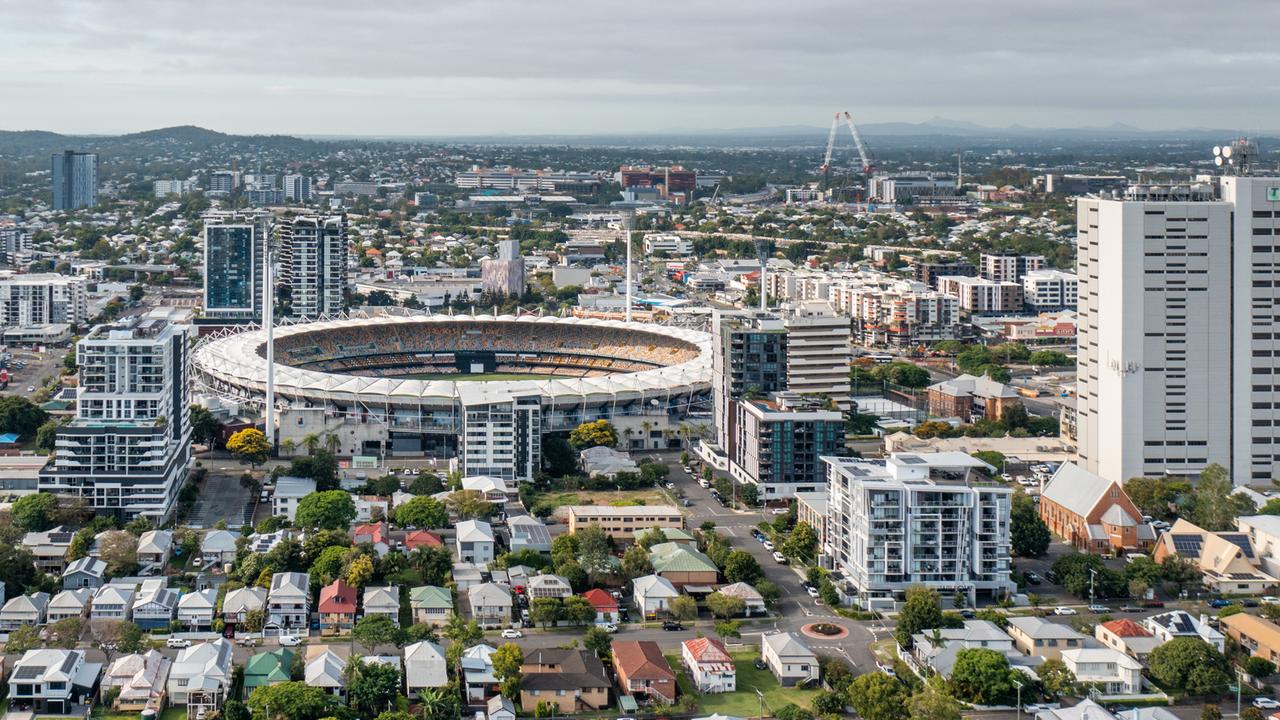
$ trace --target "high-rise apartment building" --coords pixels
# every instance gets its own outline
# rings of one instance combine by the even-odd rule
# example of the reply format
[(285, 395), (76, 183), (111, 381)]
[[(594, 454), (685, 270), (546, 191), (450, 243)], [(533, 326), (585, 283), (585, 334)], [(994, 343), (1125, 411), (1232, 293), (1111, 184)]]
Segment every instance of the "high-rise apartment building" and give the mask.
[(732, 446), (734, 414), (732, 403), (748, 393), (761, 396), (787, 389), (787, 332), (782, 320), (776, 314), (756, 311), (716, 311), (712, 322), (716, 345), (713, 357), (713, 403), (719, 448), (732, 458)]
[(1045, 267), (1045, 257), (1036, 255), (1020, 255), (1013, 253), (985, 253), (980, 256), (981, 278), (998, 282), (1020, 282), (1021, 278), (1029, 272), (1040, 270)]
[(296, 318), (314, 318), (337, 315), (344, 311), (344, 292), (347, 286), (348, 258), (345, 215), (331, 216), (300, 216), (279, 225), (281, 280), (290, 290), (290, 314)]
[(77, 344), (78, 384), (75, 420), (58, 430), (55, 456), (41, 472), (38, 484), (39, 491), (79, 497), (97, 513), (112, 515), (123, 521), (144, 515), (159, 525), (171, 515), (178, 493), (186, 479), (190, 460), (191, 440), (188, 341), (188, 326), (175, 324), (171, 310), (162, 308), (149, 314), (97, 327)]
[(830, 399), (843, 411), (850, 408), (851, 321), (849, 317), (836, 314), (830, 304), (824, 301), (803, 301), (784, 305), (780, 310), (787, 333), (787, 388), (793, 393)]
[(1028, 272), (1022, 277), (1023, 295), (1024, 302), (1028, 309), (1037, 312), (1046, 312), (1062, 310), (1075, 310), (1078, 303), (1078, 278), (1072, 273), (1051, 269), (1042, 269)]
[(52, 209), (57, 210), (73, 210), (95, 205), (97, 197), (97, 173), (98, 155), (94, 153), (85, 153), (68, 150), (60, 154), (53, 154), (52, 159)]
[(206, 215), (204, 228), (205, 278), (203, 305), (205, 319), (246, 322), (259, 322), (262, 315), (264, 256), (271, 230), (272, 215), (266, 212), (214, 212)]
[(845, 423), (842, 412), (829, 409), (819, 398), (803, 397), (793, 392), (778, 392), (767, 398), (747, 398), (732, 403), (735, 416), (729, 471), (739, 482), (755, 484), (763, 501), (792, 498), (798, 492), (816, 492), (826, 484), (826, 471), (822, 457), (844, 454)]
[(1004, 280), (990, 280), (985, 278), (961, 276), (946, 276), (938, 278), (939, 291), (957, 299), (959, 308), (966, 316), (1011, 313), (1021, 312), (1023, 306), (1023, 287), (1020, 281)]
[(1080, 465), (1093, 474), (1122, 481), (1136, 476), (1193, 475), (1212, 462), (1228, 467), (1236, 484), (1269, 480), (1280, 475), (1280, 391), (1275, 379), (1278, 368), (1275, 297), (1280, 281), (1273, 266), (1280, 228), (1280, 178), (1224, 177), (1215, 186), (1133, 186), (1119, 199), (1084, 198), (1078, 202), (1078, 245), (1079, 309), (1077, 417)]
[(32, 262), (33, 234), (28, 229), (13, 227), (0, 228), (0, 265), (22, 268), (28, 265)]
[(288, 174), (283, 176), (283, 188), (285, 199), (303, 203), (310, 202), (312, 198), (313, 186), (313, 182), (311, 177), (298, 174)]
[(915, 280), (926, 284), (936, 290), (938, 286), (938, 278), (946, 276), (975, 276), (979, 273), (977, 267), (972, 263), (962, 258), (953, 258), (944, 260), (923, 260), (912, 263), (911, 268)]
[(158, 199), (162, 199), (170, 195), (183, 195), (191, 192), (194, 188), (194, 182), (190, 180), (157, 180), (153, 182), (153, 196)]
[(483, 383), (463, 383), (459, 390), (463, 411), (463, 422), (458, 455), (462, 462), (462, 473), (468, 476), (491, 476), (510, 481), (532, 481), (541, 468), (541, 402), (537, 395), (519, 397), (495, 392), (482, 387)]
[(492, 294), (519, 297), (525, 292), (525, 263), (520, 254), (519, 240), (502, 240), (497, 243), (497, 258), (488, 259), (481, 261), (481, 277), (484, 291)]
[(825, 560), (843, 576), (837, 587), (863, 609), (892, 609), (910, 586), (925, 585), (945, 595), (958, 592), (968, 595), (971, 602), (980, 594), (996, 599), (1016, 590), (1010, 570), (1010, 514), (1013, 489), (993, 482), (983, 473), (994, 469), (962, 452), (924, 454), (895, 454), (885, 460), (827, 458), (829, 499), (827, 504)]
[(237, 171), (224, 170), (222, 171), (214, 171), (210, 173), (209, 190), (210, 193), (223, 195), (232, 193), (240, 185), (240, 175)]
[(47, 273), (0, 276), (0, 326), (11, 328), (21, 328), (54, 324), (81, 324), (87, 322), (89, 310), (85, 280), (80, 277)]

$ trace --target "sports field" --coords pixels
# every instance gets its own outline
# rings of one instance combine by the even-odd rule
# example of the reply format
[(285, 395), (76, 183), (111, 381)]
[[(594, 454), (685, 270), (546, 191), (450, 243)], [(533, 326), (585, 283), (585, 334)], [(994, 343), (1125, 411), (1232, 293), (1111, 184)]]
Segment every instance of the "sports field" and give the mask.
[(451, 373), (421, 373), (395, 376), (399, 379), (429, 380), (466, 381), (501, 381), (540, 380), (553, 379), (560, 376), (543, 374), (525, 373), (481, 373), (473, 374)]

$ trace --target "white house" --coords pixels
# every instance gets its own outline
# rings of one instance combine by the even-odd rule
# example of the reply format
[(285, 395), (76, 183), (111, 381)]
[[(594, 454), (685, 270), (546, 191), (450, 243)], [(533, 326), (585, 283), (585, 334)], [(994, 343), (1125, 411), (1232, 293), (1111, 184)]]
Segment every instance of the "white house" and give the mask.
[(309, 628), (310, 604), (309, 574), (296, 572), (286, 572), (273, 574), (267, 601), (265, 632), (277, 634), (286, 629), (305, 629)]
[(736, 688), (736, 669), (732, 658), (721, 641), (711, 638), (704, 637), (683, 641), (681, 648), (682, 663), (689, 672), (690, 676), (700, 693), (717, 693), (734, 692)]
[(820, 679), (818, 658), (794, 632), (762, 634), (762, 659), (783, 686), (790, 686)]
[(140, 712), (145, 709), (162, 710), (166, 687), (172, 661), (155, 650), (149, 650), (144, 654), (137, 653), (121, 656), (109, 665), (100, 682), (99, 698), (104, 701), (112, 689), (120, 689), (114, 705), (117, 710)]
[(139, 564), (144, 566), (152, 564), (162, 568), (167, 562), (173, 545), (173, 532), (166, 530), (151, 530), (143, 533), (139, 536), (137, 554)]
[(363, 598), (363, 612), (366, 617), (373, 615), (383, 615), (388, 617), (395, 625), (399, 626), (399, 618), (400, 604), (398, 587), (391, 586), (383, 587), (375, 587), (371, 586), (364, 589)]
[(79, 618), (85, 615), (94, 592), (91, 588), (79, 588), (72, 590), (65, 590), (53, 596), (49, 602), (46, 619), (50, 623), (69, 618)]
[(489, 476), (473, 476), (461, 478), (462, 490), (475, 491), (481, 493), (488, 502), (500, 504), (506, 502), (510, 491), (502, 478)]
[(94, 595), (91, 605), (91, 612), (90, 616), (92, 620), (131, 620), (135, 588), (132, 584), (114, 583), (109, 583), (97, 589)]
[(212, 629), (215, 613), (218, 591), (212, 588), (185, 594), (179, 599), (177, 611), (177, 618), (189, 631), (206, 631)]
[(74, 536), (74, 531), (58, 526), (47, 531), (39, 532), (28, 532), (24, 536), (21, 544), (32, 552), (37, 568), (47, 573), (60, 575), (67, 564), (66, 555)]
[(508, 586), (494, 583), (483, 583), (468, 588), (467, 592), (472, 618), (483, 627), (489, 628), (504, 627), (510, 624), (513, 603), (511, 591)]
[(529, 577), (526, 589), (526, 594), (530, 600), (537, 598), (552, 598), (563, 599), (574, 594), (571, 585), (568, 580), (560, 576), (549, 574), (540, 574)]
[(259, 587), (244, 587), (228, 591), (223, 599), (222, 616), (225, 622), (231, 624), (243, 623), (248, 613), (257, 610), (262, 610), (266, 607), (267, 590)]
[(479, 564), (488, 564), (493, 562), (494, 558), (495, 538), (491, 525), (487, 522), (480, 520), (468, 520), (457, 523), (456, 528), (456, 545), (457, 559), (462, 562), (469, 562)]
[(491, 656), (497, 649), (485, 644), (480, 644), (465, 649), (460, 660), (464, 682), (467, 690), (466, 696), (469, 703), (482, 703), (495, 693), (498, 682), (495, 676)]
[(316, 656), (306, 664), (304, 674), (307, 686), (322, 688), (336, 697), (346, 697), (346, 682), (344, 674), (347, 661), (330, 650), (326, 648), (323, 652)]
[(721, 587), (718, 592), (726, 596), (738, 598), (744, 602), (744, 615), (749, 616), (766, 613), (765, 603), (762, 595), (753, 587), (744, 582), (738, 582)]
[(7, 601), (0, 610), (0, 631), (9, 632), (25, 625), (43, 626), (47, 619), (47, 613), (50, 597), (48, 593), (42, 592), (36, 592), (29, 595), (19, 595)]
[(1210, 626), (1206, 617), (1202, 616), (1198, 618), (1183, 610), (1173, 610), (1148, 617), (1142, 620), (1142, 625), (1162, 642), (1167, 642), (1177, 637), (1193, 637), (1201, 639), (1215, 647), (1219, 652), (1223, 652), (1225, 647), (1225, 636), (1216, 629)]
[(1062, 660), (1080, 683), (1099, 686), (1104, 695), (1133, 695), (1142, 693), (1142, 664), (1124, 653), (1110, 648), (1079, 648), (1061, 652)]
[(203, 563), (206, 567), (234, 563), (236, 556), (236, 535), (226, 530), (215, 529), (208, 532), (201, 541), (201, 554)]
[(234, 645), (224, 637), (214, 641), (197, 644), (179, 651), (171, 668), (167, 685), (168, 700), (171, 705), (186, 705), (198, 712), (201, 708), (209, 712), (220, 708), (230, 685)]
[(142, 584), (132, 603), (132, 614), (134, 623), (145, 629), (167, 628), (175, 618), (179, 594), (176, 590), (167, 588), (165, 580), (156, 578), (145, 580)]
[(72, 714), (74, 705), (91, 700), (93, 688), (102, 669), (102, 664), (86, 662), (84, 654), (78, 650), (54, 649), (35, 649), (26, 651), (14, 665), (8, 681), (8, 700), (12, 707), (29, 707), (37, 714), (65, 715)]
[(633, 590), (634, 598), (637, 609), (644, 618), (653, 617), (667, 612), (671, 601), (680, 594), (671, 582), (659, 575), (650, 575), (637, 578), (633, 580)]
[(277, 480), (274, 492), (272, 496), (272, 515), (278, 517), (285, 517), (291, 522), (295, 521), (298, 504), (305, 497), (316, 491), (316, 483), (315, 479), (289, 476), (280, 476)]
[(405, 680), (408, 697), (416, 698), (423, 689), (445, 687), (448, 683), (445, 655), (440, 646), (428, 641), (422, 641), (404, 647)]

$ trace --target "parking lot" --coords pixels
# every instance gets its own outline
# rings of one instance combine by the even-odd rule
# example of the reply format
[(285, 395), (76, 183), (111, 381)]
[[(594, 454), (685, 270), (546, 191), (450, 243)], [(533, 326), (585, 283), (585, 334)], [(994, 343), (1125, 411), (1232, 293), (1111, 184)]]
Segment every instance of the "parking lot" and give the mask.
[[(61, 373), (62, 363), (66, 350), (61, 348), (51, 348), (41, 354), (32, 349), (15, 347), (8, 350), (13, 356), (8, 368), (10, 379), (8, 387), (0, 391), (0, 394), (7, 394), (27, 396)], [(17, 367), (22, 363), (26, 367)]]

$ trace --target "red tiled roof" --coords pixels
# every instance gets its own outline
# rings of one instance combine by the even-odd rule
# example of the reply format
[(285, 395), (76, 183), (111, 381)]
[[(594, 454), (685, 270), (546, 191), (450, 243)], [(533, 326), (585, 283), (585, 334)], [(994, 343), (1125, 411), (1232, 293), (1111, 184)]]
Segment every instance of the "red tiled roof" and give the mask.
[(422, 546), (435, 547), (443, 547), (443, 540), (438, 534), (425, 530), (416, 530), (408, 533), (405, 539), (404, 544), (407, 549), (412, 550)]
[(383, 522), (358, 525), (353, 532), (354, 537), (359, 538), (365, 537), (369, 538), (367, 541), (372, 543), (387, 542), (387, 525)]
[(339, 579), (321, 589), (319, 598), (318, 609), (321, 614), (352, 614), (356, 612), (356, 591), (354, 587), (348, 585)]
[(595, 588), (582, 593), (582, 597), (586, 599), (598, 611), (603, 610), (616, 611), (618, 608), (618, 602), (607, 592), (599, 588)]
[(1106, 622), (1102, 624), (1107, 630), (1119, 637), (1149, 637), (1153, 634), (1140, 625), (1128, 619), (1120, 619)]
[(667, 679), (674, 680), (674, 674), (655, 641), (629, 641), (619, 640), (611, 643), (616, 668), (629, 679), (642, 680), (658, 680)]
[(683, 645), (687, 648), (694, 661), (700, 663), (729, 663), (733, 662), (724, 645), (716, 639), (704, 637), (684, 641)]

